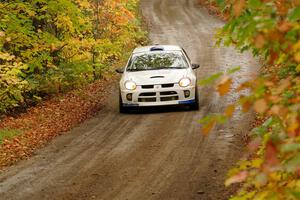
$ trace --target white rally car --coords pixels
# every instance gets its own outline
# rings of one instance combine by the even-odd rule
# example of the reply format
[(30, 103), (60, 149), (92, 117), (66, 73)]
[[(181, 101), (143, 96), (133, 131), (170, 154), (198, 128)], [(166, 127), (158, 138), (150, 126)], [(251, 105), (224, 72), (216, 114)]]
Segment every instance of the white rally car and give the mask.
[(117, 69), (116, 72), (123, 74), (120, 83), (120, 93), (119, 104), (121, 113), (126, 112), (133, 108), (140, 107), (174, 105), (189, 105), (192, 109), (197, 110), (199, 107), (198, 103), (197, 78), (194, 69), (199, 68), (199, 64), (191, 64), (190, 60), (183, 48), (171, 45), (155, 45), (136, 48), (133, 52), (125, 68)]

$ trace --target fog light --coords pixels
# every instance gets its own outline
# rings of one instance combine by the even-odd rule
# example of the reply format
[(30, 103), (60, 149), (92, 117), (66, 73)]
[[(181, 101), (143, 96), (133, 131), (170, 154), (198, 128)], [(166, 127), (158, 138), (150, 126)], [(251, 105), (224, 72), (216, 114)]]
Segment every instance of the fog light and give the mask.
[(126, 97), (128, 101), (132, 101), (132, 94), (130, 93), (126, 95)]
[(184, 92), (185, 98), (188, 98), (190, 95), (190, 91), (189, 90), (185, 90)]

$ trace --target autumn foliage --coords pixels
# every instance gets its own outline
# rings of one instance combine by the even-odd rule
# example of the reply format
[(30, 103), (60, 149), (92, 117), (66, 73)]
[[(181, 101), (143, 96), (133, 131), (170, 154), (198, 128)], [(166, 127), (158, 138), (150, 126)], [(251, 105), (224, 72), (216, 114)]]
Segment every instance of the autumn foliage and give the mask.
[(114, 65), (124, 59), (130, 50), (137, 45), (144, 42), (145, 34), (141, 29), (137, 6), (137, 0), (33, 0), (26, 1), (20, 0), (13, 1), (8, 0), (0, 2), (0, 115), (17, 107), (26, 107), (40, 101), (42, 97), (55, 93), (64, 92), (101, 78), (103, 71), (108, 70)]
[[(107, 95), (108, 88), (113, 84), (114, 78), (110, 73), (116, 65), (123, 64), (134, 47), (147, 42), (146, 33), (142, 29), (137, 0), (35, 0), (25, 1), (21, 0), (13, 1), (0, 1), (0, 170), (4, 167), (12, 164), (33, 154), (36, 150), (64, 132), (68, 131), (79, 123), (93, 115), (100, 110)], [(15, 112), (24, 108), (28, 111), (23, 113)]]
[[(263, 121), (250, 132), (251, 140), (249, 144), (249, 158), (240, 161), (237, 167), (230, 172), (230, 178), (226, 181), (227, 185), (239, 182), (243, 184), (239, 192), (230, 199), (236, 200), (257, 199), (278, 199), (287, 200), (300, 199), (300, 39), (300, 1), (296, 0), (287, 1), (283, 0), (255, 0), (227, 1), (217, 0), (218, 4), (223, 11), (230, 14), (228, 21), (218, 35), (220, 39), (219, 44), (232, 45), (242, 51), (252, 51), (253, 55), (258, 56), (263, 60), (263, 68), (260, 76), (241, 85), (234, 91), (241, 95), (236, 105), (229, 105), (224, 114), (218, 117), (209, 117), (202, 121), (207, 124), (203, 128), (209, 127), (220, 119), (231, 117), (234, 108), (241, 107), (244, 112), (248, 112), (252, 108)], [(218, 84), (217, 89), (220, 95), (225, 95), (231, 87), (230, 78), (226, 77)], [(242, 95), (238, 92), (248, 90), (250, 95)]]

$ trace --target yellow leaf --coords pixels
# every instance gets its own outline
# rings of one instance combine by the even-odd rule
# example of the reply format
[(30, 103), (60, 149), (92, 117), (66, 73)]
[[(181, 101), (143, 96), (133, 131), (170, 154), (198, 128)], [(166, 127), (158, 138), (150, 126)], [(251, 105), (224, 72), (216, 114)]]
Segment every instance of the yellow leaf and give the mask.
[(269, 177), (274, 181), (280, 181), (282, 177), (282, 174), (275, 172), (273, 172), (269, 174)]
[(293, 50), (296, 51), (300, 49), (300, 40), (293, 46)]
[(263, 164), (263, 160), (261, 158), (257, 158), (252, 161), (252, 166), (256, 168), (258, 168)]
[(294, 136), (296, 132), (296, 131), (299, 127), (299, 124), (297, 120), (297, 116), (296, 114), (289, 117), (291, 118), (289, 120), (287, 129), (290, 136)]
[(294, 58), (297, 63), (300, 63), (300, 51), (299, 51), (294, 54)]
[(230, 88), (232, 83), (232, 79), (231, 79), (228, 77), (224, 77), (218, 85), (217, 88), (218, 93), (219, 91), (220, 96), (224, 96), (226, 94), (230, 91)]
[(300, 64), (298, 64), (296, 68), (297, 71), (300, 72)]
[(254, 104), (254, 110), (258, 113), (265, 113), (268, 108), (268, 107), (267, 103), (265, 99), (261, 99), (257, 100)]

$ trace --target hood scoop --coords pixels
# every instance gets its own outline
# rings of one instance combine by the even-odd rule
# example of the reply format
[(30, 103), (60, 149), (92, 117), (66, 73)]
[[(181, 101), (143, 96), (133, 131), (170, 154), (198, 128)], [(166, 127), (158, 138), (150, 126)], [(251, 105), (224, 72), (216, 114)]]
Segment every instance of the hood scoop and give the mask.
[(158, 78), (165, 78), (165, 76), (154, 76), (150, 77), (151, 79)]

